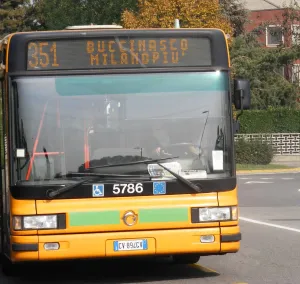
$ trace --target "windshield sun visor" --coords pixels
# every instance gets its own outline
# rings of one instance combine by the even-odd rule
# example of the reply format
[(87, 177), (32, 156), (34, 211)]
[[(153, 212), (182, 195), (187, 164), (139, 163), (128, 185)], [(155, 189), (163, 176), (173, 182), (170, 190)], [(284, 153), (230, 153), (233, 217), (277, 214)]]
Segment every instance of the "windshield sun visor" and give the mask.
[[(180, 74), (164, 74), (164, 77), (160, 74), (149, 74), (145, 76), (126, 75), (120, 76), (102, 75), (104, 76), (85, 76), (59, 77), (55, 78), (55, 85), (57, 93), (61, 96), (79, 96), (125, 94), (152, 93), (157, 93), (186, 92), (188, 87), (188, 92), (199, 91), (221, 91), (228, 90), (228, 78), (226, 73), (219, 72), (194, 73), (187, 73), (183, 76)], [(199, 84), (199, 79), (202, 82)]]

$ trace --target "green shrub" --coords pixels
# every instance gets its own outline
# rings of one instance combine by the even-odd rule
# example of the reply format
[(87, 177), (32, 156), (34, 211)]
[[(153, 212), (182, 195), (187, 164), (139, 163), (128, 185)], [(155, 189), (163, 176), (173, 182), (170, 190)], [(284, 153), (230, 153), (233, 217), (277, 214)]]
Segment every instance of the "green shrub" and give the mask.
[(274, 154), (272, 146), (258, 140), (249, 140), (247, 141), (243, 139), (238, 139), (235, 144), (235, 155), (236, 163), (241, 164), (249, 164), (264, 165), (268, 164), (272, 161)]
[(240, 129), (239, 134), (252, 133), (300, 133), (300, 110), (284, 108), (271, 108), (266, 110), (247, 110), (243, 112), (239, 119), (240, 121)]

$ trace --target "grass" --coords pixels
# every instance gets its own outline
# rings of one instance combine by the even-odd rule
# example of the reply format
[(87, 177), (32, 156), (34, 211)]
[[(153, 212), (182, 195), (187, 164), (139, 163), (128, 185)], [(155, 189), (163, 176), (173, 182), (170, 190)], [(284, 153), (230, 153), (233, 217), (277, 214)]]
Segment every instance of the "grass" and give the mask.
[(282, 169), (288, 169), (292, 168), (292, 167), (284, 165), (276, 164), (259, 165), (249, 164), (237, 164), (236, 167), (237, 170), (265, 170)]

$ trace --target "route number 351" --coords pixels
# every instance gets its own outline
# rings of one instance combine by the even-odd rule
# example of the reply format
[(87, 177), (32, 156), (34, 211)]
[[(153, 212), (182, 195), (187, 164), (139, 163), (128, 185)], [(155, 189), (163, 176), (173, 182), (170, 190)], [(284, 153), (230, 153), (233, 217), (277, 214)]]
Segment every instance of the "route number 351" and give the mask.
[(113, 193), (117, 195), (120, 194), (124, 194), (129, 193), (127, 194), (142, 193), (143, 191), (143, 185), (144, 184), (140, 183), (135, 184), (131, 183), (129, 184), (114, 184), (113, 187)]

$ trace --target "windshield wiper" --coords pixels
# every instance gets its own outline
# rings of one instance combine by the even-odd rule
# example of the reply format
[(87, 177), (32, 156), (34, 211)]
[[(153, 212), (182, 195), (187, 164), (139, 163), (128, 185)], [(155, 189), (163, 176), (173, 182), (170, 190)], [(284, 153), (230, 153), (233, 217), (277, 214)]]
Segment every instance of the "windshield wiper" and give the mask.
[[(115, 174), (111, 174), (91, 173), (79, 173), (71, 172), (67, 174), (66, 173), (66, 177), (76, 177), (76, 176), (80, 177), (84, 176), (105, 178), (138, 178), (144, 180), (148, 177), (150, 181), (149, 175), (131, 175)], [(86, 182), (89, 182), (95, 180), (95, 178), (86, 178), (82, 180), (73, 184), (67, 185), (69, 186), (63, 185), (62, 184), (63, 188), (55, 189), (51, 189), (47, 190), (46, 195), (49, 199), (51, 199), (57, 196), (77, 187)]]
[(132, 162), (124, 163), (115, 164), (111, 164), (100, 166), (90, 167), (85, 170), (87, 170), (101, 168), (111, 167), (124, 166), (130, 165), (141, 164), (155, 163), (166, 160), (175, 159), (180, 157), (165, 157), (167, 158), (153, 159), (149, 159)]
[(113, 174), (101, 173), (79, 172), (70, 172), (66, 174), (66, 177), (80, 177), (85, 176), (83, 177), (89, 176), (93, 177), (112, 178), (142, 178), (149, 177), (149, 175), (133, 174)]
[(133, 162), (128, 163), (116, 164), (100, 166), (92, 167), (88, 168), (87, 171), (88, 169), (103, 168), (107, 167), (124, 166), (136, 164), (141, 164), (156, 163), (174, 176), (178, 180), (182, 182), (182, 183), (186, 185), (191, 189), (192, 189), (197, 192), (201, 192), (201, 188), (193, 183), (186, 179), (169, 169), (158, 163), (165, 160), (174, 159), (179, 158), (177, 157), (166, 157), (168, 158), (154, 159), (150, 159)]
[(170, 173), (180, 181), (184, 184), (188, 186), (190, 188), (199, 193), (200, 193), (202, 188), (201, 188), (188, 180), (179, 175), (173, 171), (171, 170), (159, 163), (157, 163), (157, 164)]
[(47, 190), (46, 195), (48, 199), (51, 199), (55, 197), (72, 189), (77, 187), (82, 184), (90, 180), (88, 179), (84, 179), (78, 182), (67, 186), (63, 185), (62, 184), (63, 188), (55, 189), (51, 189)]
[[(163, 161), (169, 159), (174, 159), (178, 157), (172, 157), (170, 158), (165, 158), (153, 160), (150, 159), (148, 160), (134, 162), (121, 164), (117, 164), (123, 166), (134, 164), (139, 164), (144, 163), (146, 164), (155, 162), (161, 167), (173, 175), (176, 179), (180, 181), (187, 186), (197, 192), (201, 192), (201, 188), (193, 183), (186, 179), (159, 163), (159, 161)], [(66, 177), (85, 177), (89, 176), (89, 177), (112, 178), (136, 178), (144, 180), (148, 177), (149, 179), (149, 175), (145, 175), (121, 174), (113, 174), (91, 173), (87, 172), (83, 173), (71, 172), (66, 175)], [(47, 198), (51, 199), (59, 195), (77, 187), (86, 182), (91, 181), (95, 179), (90, 178), (86, 178), (78, 182), (67, 186), (63, 185), (65, 187), (58, 189), (50, 189), (46, 192)], [(117, 166), (118, 165), (107, 165), (105, 166), (98, 166), (100, 167), (104, 167)], [(97, 166), (93, 168), (98, 168)]]

